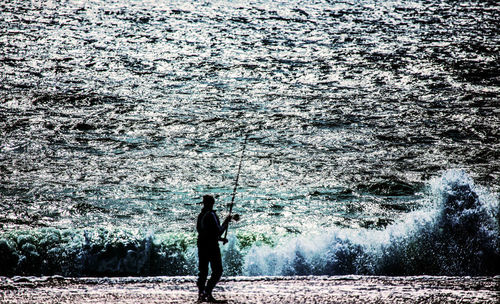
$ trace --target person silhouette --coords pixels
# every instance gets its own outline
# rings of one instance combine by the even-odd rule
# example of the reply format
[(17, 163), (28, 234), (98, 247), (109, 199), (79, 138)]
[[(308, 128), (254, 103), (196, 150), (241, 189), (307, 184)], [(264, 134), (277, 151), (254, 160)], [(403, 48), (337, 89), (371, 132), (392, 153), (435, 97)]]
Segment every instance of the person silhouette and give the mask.
[[(203, 195), (203, 207), (197, 219), (197, 227), (198, 237), (197, 241), (199, 264), (199, 273), (197, 283), (199, 291), (198, 302), (210, 302), (214, 303), (219, 302), (212, 297), (212, 290), (219, 281), (222, 275), (223, 270), (220, 250), (218, 241), (226, 241), (220, 238), (224, 232), (228, 227), (229, 222), (239, 216), (227, 216), (221, 226), (219, 218), (213, 208), (215, 201), (214, 197), (210, 195)], [(209, 264), (212, 272), (210, 278), (207, 283), (208, 270)]]

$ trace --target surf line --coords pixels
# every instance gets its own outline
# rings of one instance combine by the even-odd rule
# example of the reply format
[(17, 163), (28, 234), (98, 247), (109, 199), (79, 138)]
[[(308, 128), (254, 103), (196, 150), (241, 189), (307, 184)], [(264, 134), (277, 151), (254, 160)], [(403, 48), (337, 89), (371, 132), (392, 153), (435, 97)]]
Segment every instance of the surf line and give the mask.
[[(239, 178), (242, 166), (242, 162), (244, 157), (244, 153), (246, 149), (247, 142), (249, 135), (248, 137), (248, 133), (245, 137), (239, 162), (238, 170), (237, 173), (235, 181), (234, 189), (233, 190), (231, 202), (229, 206), (229, 216), (233, 215), (232, 214), (232, 210), (234, 205), (235, 198), (237, 191), (239, 180)], [(224, 237), (221, 239), (224, 245), (228, 242), (227, 238), (227, 234), (229, 229), (229, 224), (228, 222), (228, 226), (225, 232)], [(239, 215), (235, 214), (233, 217), (234, 220), (237, 221), (239, 220)]]

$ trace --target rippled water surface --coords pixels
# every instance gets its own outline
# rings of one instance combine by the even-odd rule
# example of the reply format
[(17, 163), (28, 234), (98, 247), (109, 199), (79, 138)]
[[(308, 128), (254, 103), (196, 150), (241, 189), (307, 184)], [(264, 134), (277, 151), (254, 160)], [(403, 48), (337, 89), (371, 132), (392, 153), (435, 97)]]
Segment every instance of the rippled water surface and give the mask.
[(164, 232), (193, 231), (201, 195), (208, 193), (216, 194), (222, 214), (230, 202), (244, 135), (249, 136), (242, 167), (235, 210), (243, 215), (235, 230), (292, 234), (331, 227), (382, 228), (408, 213), (429, 203), (428, 182), (449, 169), (460, 168), (496, 195), (500, 189), (500, 102), (500, 6), (494, 1), (146, 1), (68, 1), (8, 1), (0, 4), (0, 223), (3, 231), (47, 226), (59, 228), (116, 227)]

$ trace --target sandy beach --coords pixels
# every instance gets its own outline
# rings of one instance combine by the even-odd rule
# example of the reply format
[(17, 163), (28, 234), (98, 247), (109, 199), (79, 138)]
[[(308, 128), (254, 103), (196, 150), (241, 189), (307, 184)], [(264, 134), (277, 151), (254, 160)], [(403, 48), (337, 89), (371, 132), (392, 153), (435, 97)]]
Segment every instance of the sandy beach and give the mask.
[[(500, 277), (445, 277), (425, 276), (403, 277), (365, 276), (335, 276), (331, 277), (315, 276), (305, 277), (236, 277), (224, 278), (213, 292), (215, 297), (228, 303), (498, 303), (498, 289)], [(86, 278), (68, 278), (56, 276), (52, 277), (26, 277), (0, 278), (0, 303), (13, 303), (196, 303), (197, 297), (194, 277)]]

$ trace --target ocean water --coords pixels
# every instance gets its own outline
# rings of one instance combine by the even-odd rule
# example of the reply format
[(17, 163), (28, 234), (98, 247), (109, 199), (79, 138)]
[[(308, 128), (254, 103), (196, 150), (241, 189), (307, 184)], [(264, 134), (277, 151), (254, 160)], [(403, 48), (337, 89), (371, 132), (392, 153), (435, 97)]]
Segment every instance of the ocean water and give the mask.
[(500, 274), (499, 260), (500, 122), (500, 6), (494, 1), (191, 1), (104, 0), (84, 1), (32, 1), (10, 1), (0, 5), (0, 257), (7, 262), (0, 264), (0, 275), (196, 275), (195, 221), (203, 194), (215, 194), (220, 215), (224, 216), (233, 191), (244, 138), (248, 136), (234, 209), (243, 218), (230, 227), (230, 241), (223, 249), (226, 275), (372, 274), (397, 275), (439, 274), (468, 275)]

